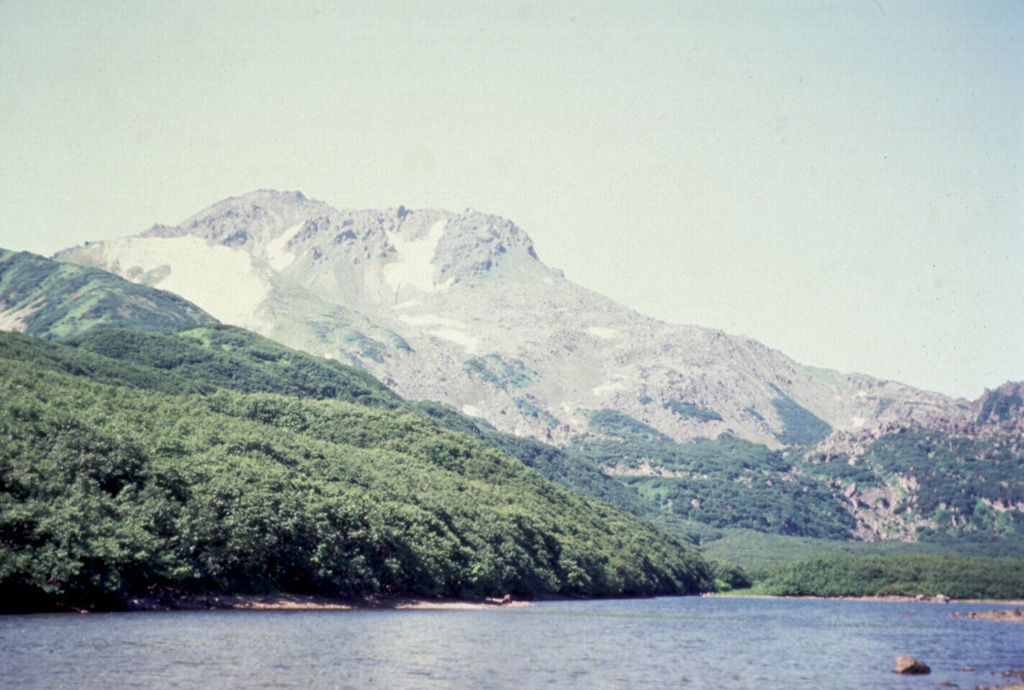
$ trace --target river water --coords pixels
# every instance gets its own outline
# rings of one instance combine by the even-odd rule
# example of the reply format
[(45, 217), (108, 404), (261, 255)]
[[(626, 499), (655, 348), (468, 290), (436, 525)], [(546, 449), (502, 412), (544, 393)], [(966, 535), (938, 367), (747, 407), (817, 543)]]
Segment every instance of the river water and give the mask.
[[(1024, 666), (1024, 624), (949, 618), (949, 612), (1003, 608), (989, 605), (683, 597), (628, 600), (542, 602), (531, 606), (480, 610), (238, 611), (160, 612), (0, 616), (0, 688), (389, 688), (629, 688), (934, 689), (945, 683), (972, 689), (981, 684), (1006, 684), (1001, 671)], [(902, 677), (890, 673), (897, 654), (907, 653), (932, 666), (931, 676)]]

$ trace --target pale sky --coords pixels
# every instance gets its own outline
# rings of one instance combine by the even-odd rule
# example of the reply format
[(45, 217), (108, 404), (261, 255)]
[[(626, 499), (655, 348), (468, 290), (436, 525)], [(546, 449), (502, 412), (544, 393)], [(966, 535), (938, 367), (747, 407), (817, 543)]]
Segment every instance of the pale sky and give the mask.
[(174, 225), (218, 200), (262, 188), (296, 190), (340, 208), (471, 208), (508, 217), (529, 233), (542, 260), (583, 284), (649, 316), (751, 336), (805, 364), (868, 374), (971, 399), (1007, 380), (1024, 380), (1024, 2), (792, 2), (415, 2), (216, 2), (0, 0), (0, 247), (49, 255), (69, 245), (139, 233), (155, 223)]

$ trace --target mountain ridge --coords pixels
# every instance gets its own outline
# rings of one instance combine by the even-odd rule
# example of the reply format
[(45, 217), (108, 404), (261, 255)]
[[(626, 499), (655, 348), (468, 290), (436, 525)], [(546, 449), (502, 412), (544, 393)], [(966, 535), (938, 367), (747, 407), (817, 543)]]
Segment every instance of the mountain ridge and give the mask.
[(528, 235), (509, 220), (474, 211), (409, 210), (402, 206), (381, 211), (340, 210), (296, 192), (262, 191), (220, 201), (175, 227), (157, 226), (137, 236), (63, 250), (55, 259), (91, 265), (182, 295), (220, 319), (314, 354), (335, 358), (367, 370), (407, 398), (439, 400), (508, 432), (562, 445), (579, 436), (601, 435), (592, 418), (603, 409), (613, 409), (678, 441), (733, 435), (777, 448), (813, 438), (808, 429), (850, 431), (900, 420), (969, 417), (968, 402), (859, 374), (847, 374), (805, 366), (755, 340), (697, 326), (673, 325), (647, 317), (569, 281), (540, 260)]

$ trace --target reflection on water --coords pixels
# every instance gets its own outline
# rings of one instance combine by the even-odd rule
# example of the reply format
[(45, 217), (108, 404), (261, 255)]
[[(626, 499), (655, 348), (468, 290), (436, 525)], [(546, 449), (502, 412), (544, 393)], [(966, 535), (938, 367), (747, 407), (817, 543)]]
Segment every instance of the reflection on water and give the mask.
[[(936, 688), (944, 681), (965, 688), (1002, 682), (990, 673), (1024, 665), (1024, 625), (948, 618), (948, 612), (984, 609), (992, 606), (701, 598), (662, 598), (658, 599), (543, 603), (527, 608), (443, 611), (240, 612), (236, 611), (14, 616), (0, 617), (0, 687), (23, 688), (567, 688)], [(934, 673), (926, 678), (903, 678), (890, 673), (895, 657), (904, 652), (929, 663)]]

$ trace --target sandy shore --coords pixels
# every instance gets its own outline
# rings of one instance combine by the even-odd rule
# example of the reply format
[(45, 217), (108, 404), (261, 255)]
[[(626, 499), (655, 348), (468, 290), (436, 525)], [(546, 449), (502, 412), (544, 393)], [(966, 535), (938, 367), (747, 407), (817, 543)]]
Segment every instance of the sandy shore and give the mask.
[(186, 598), (173, 598), (165, 596), (135, 598), (126, 602), (126, 609), (135, 611), (224, 609), (235, 610), (285, 610), (302, 611), (325, 610), (364, 610), (373, 609), (396, 610), (473, 610), (530, 606), (529, 602), (508, 598), (491, 598), (479, 600), (439, 599), (404, 597), (368, 597), (336, 598), (308, 595), (255, 595), (247, 596), (212, 595)]

